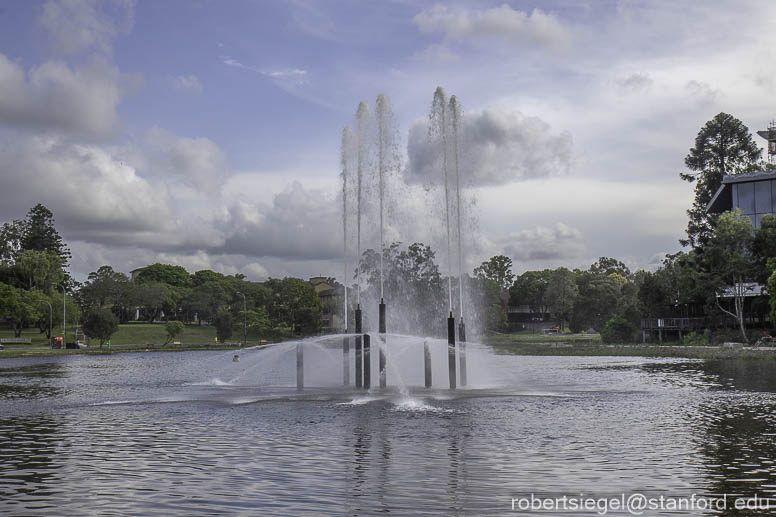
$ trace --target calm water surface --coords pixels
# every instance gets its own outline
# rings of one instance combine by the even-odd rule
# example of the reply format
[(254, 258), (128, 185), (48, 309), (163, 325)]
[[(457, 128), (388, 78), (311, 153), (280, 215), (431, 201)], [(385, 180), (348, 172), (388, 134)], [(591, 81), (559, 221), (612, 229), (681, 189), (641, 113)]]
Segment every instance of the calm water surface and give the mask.
[[(674, 497), (723, 494), (776, 498), (776, 369), (774, 361), (712, 362), (619, 358), (484, 356), (473, 362), (480, 372), (479, 386), (453, 393), (443, 389), (375, 390), (368, 395), (328, 383), (297, 394), (283, 361), (275, 362), (270, 352), (243, 352), (239, 364), (223, 352), (156, 353), (21, 359), (0, 361), (0, 513), (14, 515), (427, 515), (562, 515), (558, 512), (512, 510), (512, 499), (527, 496), (558, 497), (567, 496), (618, 497), (623, 493)], [(773, 515), (775, 509), (706, 511), (695, 508), (673, 512), (684, 515)], [(317, 362), (306, 361), (310, 379), (320, 374)], [(592, 515), (596, 512), (570, 512), (563, 515)], [(607, 515), (630, 515), (610, 508)], [(643, 515), (671, 514), (646, 510)]]

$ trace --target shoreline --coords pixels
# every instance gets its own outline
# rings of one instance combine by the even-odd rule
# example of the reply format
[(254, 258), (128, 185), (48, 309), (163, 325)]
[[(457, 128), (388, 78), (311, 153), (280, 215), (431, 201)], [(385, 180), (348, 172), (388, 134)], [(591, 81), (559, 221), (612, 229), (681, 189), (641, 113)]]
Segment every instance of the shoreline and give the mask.
[[(544, 356), (577, 356), (646, 357), (655, 358), (662, 357), (698, 359), (776, 359), (776, 347), (707, 346), (671, 345), (608, 345), (597, 343), (586, 343), (557, 341), (500, 343), (484, 340), (483, 344), (489, 346), (497, 354)], [(114, 345), (110, 348), (54, 349), (43, 347), (32, 347), (28, 348), (24, 345), (15, 345), (0, 352), (0, 360), (7, 358), (34, 357), (53, 357), (67, 355), (107, 355), (144, 352), (148, 353), (157, 352), (215, 351), (242, 350), (241, 343), (214, 344), (210, 343), (192, 343), (190, 344), (169, 344), (165, 345), (145, 344)]]
[(178, 352), (211, 350), (216, 351), (239, 350), (243, 348), (240, 343), (211, 344), (203, 343), (204, 344), (160, 345), (149, 345), (145, 344), (129, 345), (114, 345), (110, 348), (106, 347), (101, 348), (96, 347), (73, 349), (56, 349), (37, 347), (33, 348), (15, 347), (10, 349), (6, 346), (5, 350), (0, 350), (0, 360), (8, 358), (39, 357), (53, 357), (71, 355), (111, 355), (125, 353), (135, 353), (142, 352), (146, 353), (161, 352)]
[(667, 345), (615, 345), (593, 344), (574, 344), (561, 342), (545, 343), (536, 343), (525, 342), (521, 343), (486, 343), (498, 353), (514, 355), (563, 356), (580, 356), (645, 357), (656, 358), (663, 357), (697, 359), (776, 359), (776, 347), (711, 346)]

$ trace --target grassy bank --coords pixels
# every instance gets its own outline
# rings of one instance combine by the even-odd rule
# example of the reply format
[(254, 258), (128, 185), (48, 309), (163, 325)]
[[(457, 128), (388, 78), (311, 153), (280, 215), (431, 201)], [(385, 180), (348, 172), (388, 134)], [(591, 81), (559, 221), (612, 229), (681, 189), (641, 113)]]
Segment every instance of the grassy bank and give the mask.
[[(90, 347), (83, 349), (51, 349), (44, 334), (40, 333), (38, 329), (25, 329), (20, 337), (31, 339), (31, 344), (4, 344), (4, 350), (0, 351), (0, 358), (49, 355), (60, 355), (152, 351), (216, 350), (221, 349), (233, 349), (239, 347), (242, 340), (242, 332), (237, 332), (225, 343), (215, 343), (216, 332), (214, 327), (208, 326), (187, 325), (181, 335), (175, 338), (174, 342), (165, 345), (166, 335), (163, 323), (131, 323), (120, 325), (118, 331), (112, 336), (110, 349), (105, 345), (101, 350), (98, 342), (93, 339)], [(255, 345), (261, 337), (248, 332), (247, 341), (248, 345)], [(13, 330), (1, 329), (0, 337), (14, 337)], [(59, 335), (61, 330), (55, 330), (55, 335)], [(72, 333), (68, 330), (68, 336), (72, 339)]]
[(665, 357), (707, 359), (742, 358), (767, 358), (776, 359), (776, 348), (763, 348), (743, 347), (739, 348), (720, 346), (649, 345), (631, 344), (602, 344), (599, 335), (578, 334), (572, 335), (546, 335), (524, 332), (511, 334), (495, 334), (487, 336), (482, 342), (491, 346), (499, 353), (522, 355), (561, 356), (620, 356)]

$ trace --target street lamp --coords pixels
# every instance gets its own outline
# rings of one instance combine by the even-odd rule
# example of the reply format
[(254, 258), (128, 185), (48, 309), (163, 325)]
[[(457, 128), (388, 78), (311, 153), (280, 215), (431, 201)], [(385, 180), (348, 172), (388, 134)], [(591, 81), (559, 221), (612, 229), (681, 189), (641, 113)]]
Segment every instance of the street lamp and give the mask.
[(67, 348), (66, 329), (66, 295), (65, 288), (64, 284), (60, 286), (63, 293), (63, 344), (64, 348)]
[(247, 304), (245, 295), (241, 292), (237, 291), (239, 292), (236, 293), (242, 295), (244, 302), (244, 308), (243, 312), (244, 316), (244, 327), (243, 346), (246, 346), (247, 342)]
[(52, 335), (52, 326), (53, 312), (53, 308), (51, 304), (48, 300), (39, 300), (38, 304), (39, 303), (44, 303), (48, 304), (50, 310), (49, 327), (49, 338), (50, 346), (54, 347), (53, 346)]

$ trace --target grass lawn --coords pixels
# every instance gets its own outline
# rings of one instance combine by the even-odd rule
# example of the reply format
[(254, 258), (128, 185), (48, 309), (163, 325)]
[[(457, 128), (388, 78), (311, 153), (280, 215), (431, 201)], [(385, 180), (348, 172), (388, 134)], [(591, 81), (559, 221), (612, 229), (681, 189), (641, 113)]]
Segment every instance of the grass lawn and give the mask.
[(482, 340), (485, 344), (492, 345), (496, 352), (506, 354), (552, 356), (628, 356), (651, 357), (670, 357), (704, 359), (735, 359), (776, 360), (776, 349), (761, 349), (757, 350), (716, 346), (687, 346), (679, 344), (670, 345), (640, 344), (603, 344), (598, 334), (575, 334), (567, 335), (559, 334), (547, 335), (530, 332), (519, 332), (510, 334), (490, 334)]
[[(219, 348), (228, 349), (239, 347), (243, 337), (241, 329), (235, 331), (227, 343), (215, 343), (216, 333), (215, 326), (186, 325), (183, 333), (174, 339), (174, 343), (163, 345), (166, 340), (165, 323), (157, 323), (129, 322), (131, 323), (119, 325), (118, 331), (112, 336), (110, 352), (125, 351), (215, 349)], [(0, 351), (0, 358), (30, 355), (62, 355), (82, 353), (106, 353), (110, 350), (105, 345), (101, 351), (98, 341), (93, 339), (89, 348), (79, 350), (51, 349), (44, 334), (35, 328), (22, 331), (21, 338), (31, 338), (31, 344), (3, 344), (5, 350)], [(261, 337), (249, 332), (247, 338), (247, 345), (255, 345)], [(0, 337), (14, 337), (13, 331), (8, 329), (0, 329)], [(61, 328), (54, 330), (54, 336), (61, 335)], [(68, 337), (71, 341), (73, 329), (68, 329)]]
[(546, 334), (529, 331), (521, 331), (517, 332), (501, 334), (491, 333), (482, 339), (485, 344), (498, 345), (525, 344), (538, 343), (562, 343), (579, 344), (588, 343), (601, 344), (601, 339), (599, 334)]

